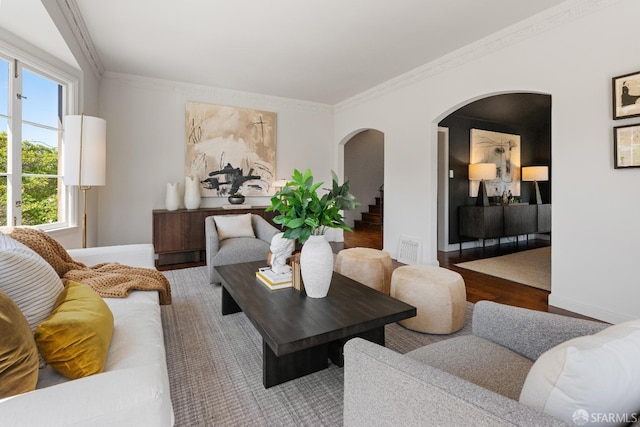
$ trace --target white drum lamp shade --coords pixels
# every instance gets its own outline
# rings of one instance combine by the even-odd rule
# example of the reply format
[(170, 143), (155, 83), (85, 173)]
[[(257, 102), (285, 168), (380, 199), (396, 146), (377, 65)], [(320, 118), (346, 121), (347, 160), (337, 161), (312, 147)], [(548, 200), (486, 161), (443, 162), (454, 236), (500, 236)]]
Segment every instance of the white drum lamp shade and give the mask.
[(548, 181), (548, 166), (529, 166), (527, 167), (522, 167), (522, 181), (535, 181), (539, 182)]
[(64, 136), (63, 140), (64, 148), (64, 171), (63, 180), (65, 185), (82, 187), (101, 186), (105, 185), (106, 181), (106, 120), (95, 117), (82, 115), (72, 115), (64, 117)]
[(497, 167), (495, 163), (479, 163), (475, 164), (469, 164), (469, 181), (495, 180), (497, 173)]

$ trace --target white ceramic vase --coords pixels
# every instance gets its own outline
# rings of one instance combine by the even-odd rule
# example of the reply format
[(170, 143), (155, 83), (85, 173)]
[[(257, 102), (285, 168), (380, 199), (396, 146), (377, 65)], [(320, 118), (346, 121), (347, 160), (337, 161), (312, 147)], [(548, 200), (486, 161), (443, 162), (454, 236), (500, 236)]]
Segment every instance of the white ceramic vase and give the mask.
[(316, 236), (312, 235), (304, 244), (301, 251), (300, 260), (300, 268), (305, 290), (308, 297), (313, 298), (321, 298), (326, 297), (330, 287), (333, 271), (333, 262), (334, 264), (333, 252), (329, 243), (326, 239), (324, 235)]
[(178, 209), (180, 205), (179, 188), (179, 183), (167, 183), (166, 187), (166, 191), (165, 206), (168, 211), (174, 211)]
[(185, 176), (185, 189), (184, 202), (186, 209), (192, 210), (199, 208), (201, 200), (200, 189), (199, 177), (195, 177)]

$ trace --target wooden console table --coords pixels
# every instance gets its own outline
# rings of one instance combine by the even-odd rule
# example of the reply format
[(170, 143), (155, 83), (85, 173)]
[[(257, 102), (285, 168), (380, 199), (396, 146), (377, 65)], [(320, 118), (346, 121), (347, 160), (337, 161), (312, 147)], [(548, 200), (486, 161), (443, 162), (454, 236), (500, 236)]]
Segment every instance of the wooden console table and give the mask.
[(459, 208), (459, 236), (484, 240), (497, 238), (499, 243), (501, 237), (515, 236), (551, 232), (551, 204), (545, 204), (511, 204), (513, 205), (479, 206), (463, 206)]
[(172, 265), (193, 263), (200, 264), (204, 263), (206, 254), (204, 221), (206, 217), (214, 215), (244, 214), (249, 213), (259, 215), (273, 223), (273, 217), (278, 213), (274, 212), (265, 212), (266, 206), (253, 206), (249, 208), (225, 209), (220, 207), (216, 208), (203, 208), (192, 210), (181, 209), (173, 211), (163, 209), (153, 210), (153, 244), (158, 258), (155, 263), (157, 267)]

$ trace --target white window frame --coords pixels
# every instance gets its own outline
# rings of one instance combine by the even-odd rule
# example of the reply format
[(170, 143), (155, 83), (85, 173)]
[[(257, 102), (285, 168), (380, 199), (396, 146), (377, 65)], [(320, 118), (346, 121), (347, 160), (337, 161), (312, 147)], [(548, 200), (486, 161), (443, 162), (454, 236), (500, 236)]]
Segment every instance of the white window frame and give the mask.
[[(70, 69), (65, 71), (59, 66), (54, 65), (38, 56), (45, 57), (49, 55), (38, 51), (33, 54), (22, 51), (12, 46), (0, 41), (0, 57), (9, 63), (9, 77), (8, 134), (8, 157), (9, 163), (7, 173), (7, 224), (21, 223), (21, 207), (16, 207), (16, 201), (21, 201), (22, 171), (13, 172), (14, 167), (21, 164), (21, 143), (16, 146), (13, 141), (22, 141), (22, 113), (20, 102), (16, 95), (17, 91), (14, 86), (17, 80), (21, 83), (23, 67), (63, 86), (62, 116), (74, 114), (78, 111), (79, 97), (80, 77)], [(77, 209), (79, 196), (77, 187), (71, 186), (63, 186), (65, 204), (61, 208), (63, 218), (59, 217), (57, 222), (37, 225), (36, 227), (45, 231), (64, 229), (78, 226), (78, 214)], [(59, 164), (62, 165), (64, 153), (60, 147)], [(10, 185), (10, 181), (15, 179), (20, 182), (19, 186)], [(18, 78), (14, 79), (16, 60), (18, 65)]]

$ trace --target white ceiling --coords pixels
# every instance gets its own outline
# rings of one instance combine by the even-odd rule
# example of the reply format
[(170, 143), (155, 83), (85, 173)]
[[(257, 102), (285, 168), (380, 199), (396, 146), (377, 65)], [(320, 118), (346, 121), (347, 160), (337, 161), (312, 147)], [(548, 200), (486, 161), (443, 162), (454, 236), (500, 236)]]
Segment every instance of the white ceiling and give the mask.
[[(75, 0), (102, 63), (107, 71), (166, 79), (324, 103), (334, 104), (558, 4), (561, 0), (287, 0), (111, 0), (105, 1)], [(54, 24), (42, 22), (43, 7), (39, 0), (0, 0), (0, 26), (70, 62), (69, 55), (60, 44), (61, 36), (49, 34)]]

